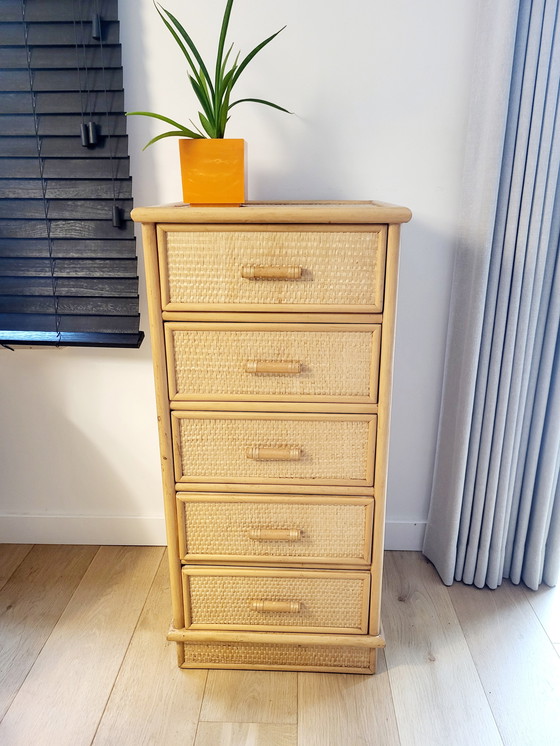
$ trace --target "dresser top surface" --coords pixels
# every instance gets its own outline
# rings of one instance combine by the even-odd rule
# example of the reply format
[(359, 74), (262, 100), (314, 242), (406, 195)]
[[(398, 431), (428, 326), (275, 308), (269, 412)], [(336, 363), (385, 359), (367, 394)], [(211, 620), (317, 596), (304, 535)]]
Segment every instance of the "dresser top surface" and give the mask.
[(321, 223), (346, 224), (359, 223), (370, 224), (383, 223), (392, 224), (408, 222), (412, 215), (408, 208), (376, 201), (278, 201), (276, 202), (248, 202), (238, 207), (200, 206), (192, 206), (181, 203), (135, 208), (131, 214), (133, 220), (142, 223), (227, 223), (233, 224), (254, 223)]

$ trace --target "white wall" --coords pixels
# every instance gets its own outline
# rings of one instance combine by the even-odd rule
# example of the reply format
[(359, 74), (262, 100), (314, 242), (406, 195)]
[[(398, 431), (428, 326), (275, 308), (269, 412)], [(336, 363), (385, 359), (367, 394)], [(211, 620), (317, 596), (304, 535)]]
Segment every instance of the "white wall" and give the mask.
[[(249, 141), (249, 199), (376, 199), (403, 204), (411, 208), (415, 217), (403, 230), (388, 510), (388, 545), (393, 548), (418, 548), (427, 514), (439, 403), (456, 214), (458, 210), (471, 61), (478, 3), (467, 0), (345, 0), (344, 4), (328, 0), (236, 0), (229, 37), (245, 52), (284, 24), (289, 26), (247, 69), (239, 85), (239, 95), (269, 98), (296, 112), (291, 116), (250, 104), (234, 108), (228, 134)], [(103, 543), (159, 543), (164, 538), (149, 338), (140, 350), (0, 350), (0, 407), (3, 435), (0, 456), (0, 541)], [(157, 17), (151, 0), (120, 0), (126, 109), (153, 110), (183, 121), (195, 116), (196, 108), (178, 51)], [(129, 119), (129, 148), (136, 206), (181, 200), (175, 140), (163, 141), (141, 153), (141, 146), (162, 128), (154, 121), (138, 117)], [(212, 54), (225, 0), (168, 0), (163, 4), (182, 18), (206, 54)], [(142, 328), (148, 331), (142, 277)]]

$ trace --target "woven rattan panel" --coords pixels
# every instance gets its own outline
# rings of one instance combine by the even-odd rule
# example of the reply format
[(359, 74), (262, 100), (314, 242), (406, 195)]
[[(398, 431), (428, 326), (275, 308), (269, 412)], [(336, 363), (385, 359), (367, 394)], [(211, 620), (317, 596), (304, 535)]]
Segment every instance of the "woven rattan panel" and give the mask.
[(314, 668), (362, 669), (367, 672), (370, 662), (370, 651), (366, 648), (326, 646), (257, 644), (238, 643), (194, 644), (184, 644), (185, 664), (195, 666), (227, 664), (243, 666), (268, 666)]
[[(348, 231), (312, 232), (217, 231), (212, 232), (174, 231), (167, 234), (167, 260), (170, 302), (189, 304), (222, 304), (226, 303), (273, 304), (382, 305), (377, 274), (381, 249), (378, 232), (352, 232)], [(300, 266), (304, 269), (299, 280), (248, 280), (241, 277), (242, 266)]]
[[(209, 481), (220, 478), (235, 482), (246, 478), (269, 479), (332, 479), (348, 481), (367, 479), (368, 434), (369, 422), (338, 419), (309, 420), (297, 419), (241, 419), (199, 418), (181, 417), (178, 421), (182, 473), (192, 481)], [(296, 461), (256, 461), (246, 456), (247, 448), (256, 446), (275, 448), (302, 448), (301, 458)]]
[[(187, 555), (216, 555), (276, 557), (313, 557), (358, 559), (366, 559), (366, 532), (372, 531), (365, 505), (328, 504), (298, 504), (291, 500), (277, 503), (267, 502), (184, 502), (187, 545)], [(268, 528), (281, 529), (297, 529), (301, 531), (300, 539), (294, 541), (262, 540), (250, 539), (249, 531)]]
[[(365, 572), (362, 577), (349, 576), (340, 570), (337, 577), (297, 577), (292, 577), (217, 575), (193, 575), (184, 570), (190, 587), (191, 623), (202, 626), (221, 624), (236, 626), (303, 628), (330, 628), (354, 630), (362, 630), (364, 622), (363, 616), (364, 596), (368, 590), (369, 575)], [(300, 611), (296, 613), (286, 612), (261, 612), (253, 610), (250, 603), (254, 600), (279, 601), (295, 601), (300, 603)]]
[[(341, 396), (349, 397), (356, 396), (366, 397), (370, 395), (370, 370), (373, 354), (377, 362), (379, 336), (375, 335), (376, 349), (372, 349), (373, 335), (372, 331), (364, 332), (218, 331), (176, 331), (172, 332), (173, 367), (179, 397), (220, 395)], [(274, 361), (299, 361), (302, 365), (301, 373), (294, 375), (254, 374), (246, 371), (246, 362), (255, 360)], [(378, 392), (372, 392), (373, 400)]]

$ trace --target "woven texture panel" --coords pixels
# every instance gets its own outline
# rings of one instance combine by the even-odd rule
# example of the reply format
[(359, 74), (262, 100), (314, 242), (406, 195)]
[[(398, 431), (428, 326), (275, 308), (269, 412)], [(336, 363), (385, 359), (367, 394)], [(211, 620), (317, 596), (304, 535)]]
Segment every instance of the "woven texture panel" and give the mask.
[[(298, 232), (216, 231), (208, 232), (178, 231), (167, 233), (167, 260), (169, 283), (169, 298), (171, 303), (197, 304), (202, 303), (218, 304), (229, 303), (268, 304), (315, 304), (356, 305), (381, 304), (381, 298), (376, 297), (379, 243), (377, 232)], [(247, 280), (240, 277), (243, 266), (300, 266), (304, 269), (299, 280)]]
[(351, 669), (358, 668), (367, 670), (369, 666), (369, 650), (361, 648), (326, 646), (300, 646), (265, 644), (229, 643), (203, 644), (194, 643), (184, 644), (186, 665), (219, 664), (277, 666)]
[[(314, 557), (360, 559), (365, 556), (366, 534), (370, 529), (367, 520), (366, 505), (338, 505), (298, 504), (291, 501), (278, 503), (200, 502), (184, 502), (187, 543), (187, 554), (268, 557)], [(301, 539), (294, 541), (262, 540), (250, 539), (250, 530), (267, 529), (295, 529), (301, 530)]]
[[(246, 419), (192, 418), (179, 418), (179, 428), (182, 474), (194, 481), (216, 478), (241, 481), (245, 478), (314, 479), (365, 480), (367, 463), (368, 421), (322, 420)], [(246, 449), (255, 445), (270, 448), (302, 448), (302, 455), (299, 461), (256, 461), (246, 456)]]
[[(233, 575), (213, 576), (189, 575), (192, 624), (202, 625), (225, 624), (233, 626), (242, 625), (266, 628), (280, 626), (288, 628), (306, 627), (311, 628), (344, 628), (350, 630), (359, 630), (362, 625), (362, 601), (367, 589), (368, 574), (364, 573), (362, 578), (348, 577), (340, 570), (340, 577), (309, 577), (237, 576)], [(300, 611), (296, 613), (286, 612), (258, 612), (251, 608), (251, 600), (282, 601), (296, 601), (300, 603)]]
[[(172, 332), (176, 382), (179, 395), (223, 395), (340, 396), (358, 396), (367, 397), (370, 393), (370, 367), (373, 353), (378, 358), (378, 350), (372, 350), (373, 332), (214, 331), (176, 330)], [(266, 361), (297, 361), (303, 364), (301, 373), (294, 375), (253, 374), (246, 371), (246, 363), (253, 360)]]

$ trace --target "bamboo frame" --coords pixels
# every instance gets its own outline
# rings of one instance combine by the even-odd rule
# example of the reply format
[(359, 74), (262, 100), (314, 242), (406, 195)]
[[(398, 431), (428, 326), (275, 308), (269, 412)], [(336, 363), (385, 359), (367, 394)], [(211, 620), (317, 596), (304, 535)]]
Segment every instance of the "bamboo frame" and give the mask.
[[(179, 558), (178, 537), (172, 454), (171, 424), (168, 404), (167, 377), (164, 335), (159, 312), (159, 301), (160, 293), (155, 228), (150, 225), (143, 225), (142, 230), (150, 331), (151, 339), (156, 402), (158, 414), (158, 432), (160, 449), (165, 518), (173, 618), (174, 625), (181, 628), (184, 624), (182, 597), (181, 568)], [(179, 665), (183, 662), (183, 650), (177, 649)]]
[(288, 402), (268, 401), (222, 401), (218, 400), (210, 401), (184, 401), (174, 400), (172, 404), (174, 411), (211, 411), (268, 412), (305, 413), (376, 414), (378, 408), (377, 403), (320, 402), (292, 401)]
[(246, 643), (250, 642), (265, 644), (294, 645), (313, 645), (330, 647), (347, 646), (372, 649), (383, 648), (387, 645), (382, 635), (352, 635), (326, 634), (294, 633), (286, 632), (278, 633), (251, 631), (199, 630), (187, 629), (179, 629), (171, 627), (167, 636), (168, 640), (177, 642), (218, 643)]
[(225, 224), (236, 223), (249, 224), (253, 223), (287, 225), (294, 223), (335, 222), (339, 224), (356, 223), (397, 223), (408, 222), (411, 218), (411, 212), (406, 208), (377, 201), (308, 201), (256, 202), (248, 202), (238, 208), (221, 207), (217, 208), (197, 208), (187, 207), (181, 203), (150, 207), (135, 207), (131, 214), (132, 220), (142, 223), (203, 223)]
[(374, 487), (363, 487), (352, 485), (322, 485), (290, 484), (283, 484), (219, 483), (221, 484), (202, 482), (184, 482), (175, 484), (176, 492), (245, 493), (257, 493), (261, 494), (282, 493), (297, 495), (305, 494), (314, 495), (374, 496)]
[(230, 323), (264, 323), (343, 324), (381, 324), (383, 318), (382, 313), (374, 314), (352, 313), (320, 313), (316, 312), (296, 313), (269, 312), (265, 313), (255, 312), (238, 313), (185, 311), (162, 311), (162, 317), (164, 321)]
[(378, 438), (376, 450), (375, 486), (376, 492), (373, 549), (371, 572), (372, 583), (371, 587), (370, 630), (372, 634), (379, 634), (381, 619), (381, 596), (386, 500), (386, 494), (392, 385), (393, 377), (394, 338), (395, 334), (400, 230), (399, 225), (390, 225), (388, 235), (386, 278), (386, 303), (384, 311), (380, 369), (380, 385), (378, 411)]

